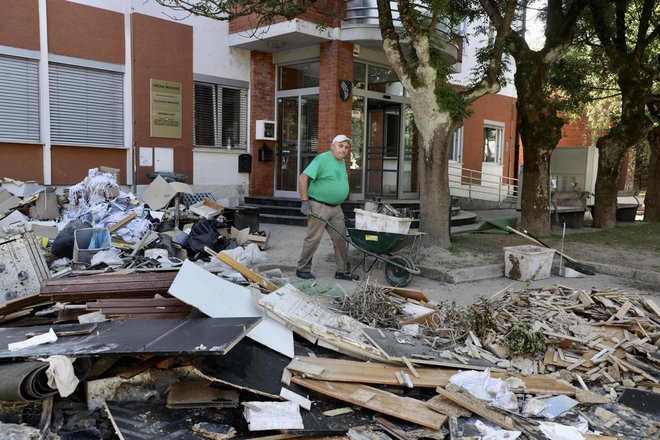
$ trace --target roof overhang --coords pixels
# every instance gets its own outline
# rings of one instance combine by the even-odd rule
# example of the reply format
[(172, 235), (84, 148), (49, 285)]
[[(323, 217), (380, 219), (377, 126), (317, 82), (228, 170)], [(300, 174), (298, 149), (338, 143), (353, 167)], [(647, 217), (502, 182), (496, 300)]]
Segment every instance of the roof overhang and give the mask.
[(292, 20), (273, 24), (269, 26), (252, 29), (230, 34), (228, 44), (231, 47), (275, 53), (280, 51), (295, 49), (306, 47), (339, 38), (339, 28), (319, 28), (316, 24), (298, 19)]

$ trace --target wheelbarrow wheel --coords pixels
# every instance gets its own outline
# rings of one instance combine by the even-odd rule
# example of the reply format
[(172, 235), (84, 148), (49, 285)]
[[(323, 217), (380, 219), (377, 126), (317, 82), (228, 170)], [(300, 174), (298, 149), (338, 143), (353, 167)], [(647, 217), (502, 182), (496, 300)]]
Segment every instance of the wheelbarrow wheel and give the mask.
[(385, 267), (385, 278), (391, 286), (400, 287), (406, 287), (411, 281), (413, 276), (414, 275), (407, 270), (390, 263), (392, 262), (410, 269), (414, 269), (414, 265), (410, 259), (404, 256), (396, 255), (391, 257)]

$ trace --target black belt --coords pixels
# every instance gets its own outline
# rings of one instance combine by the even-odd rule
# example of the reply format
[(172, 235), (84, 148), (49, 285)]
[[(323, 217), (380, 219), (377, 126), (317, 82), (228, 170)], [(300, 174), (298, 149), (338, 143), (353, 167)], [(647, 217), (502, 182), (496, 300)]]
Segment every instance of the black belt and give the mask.
[(321, 204), (322, 204), (329, 207), (335, 207), (340, 205), (338, 204), (334, 205), (330, 204), (327, 203), (313, 198), (312, 197), (308, 197), (309, 199)]

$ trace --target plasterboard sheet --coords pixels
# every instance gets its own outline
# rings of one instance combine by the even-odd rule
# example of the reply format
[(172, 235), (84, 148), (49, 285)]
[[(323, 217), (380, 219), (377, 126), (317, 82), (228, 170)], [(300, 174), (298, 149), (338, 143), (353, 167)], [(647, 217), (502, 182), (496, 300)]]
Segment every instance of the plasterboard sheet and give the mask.
[[(253, 303), (250, 290), (225, 280), (186, 260), (177, 275), (168, 291), (173, 296), (195, 307), (207, 315), (214, 318), (227, 317), (261, 317), (262, 313)], [(290, 329), (268, 317), (264, 317), (264, 320), (248, 333), (248, 337), (290, 358), (294, 356), (293, 336)]]

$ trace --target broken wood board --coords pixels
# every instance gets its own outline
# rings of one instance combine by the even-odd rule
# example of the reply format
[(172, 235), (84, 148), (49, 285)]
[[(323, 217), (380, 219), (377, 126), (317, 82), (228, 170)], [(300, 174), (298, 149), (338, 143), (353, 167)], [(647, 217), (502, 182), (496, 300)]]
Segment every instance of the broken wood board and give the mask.
[(0, 305), (16, 300), (38, 295), (41, 287), (41, 283), (51, 277), (48, 267), (39, 247), (37, 240), (32, 232), (24, 232), (24, 226), (3, 228), (0, 229), (0, 264), (3, 268), (0, 272)]
[(484, 359), (476, 359), (466, 358), (468, 364), (463, 364), (457, 361), (441, 358), (438, 353), (421, 339), (397, 330), (389, 329), (377, 329), (366, 327), (362, 329), (366, 336), (374, 345), (382, 350), (386, 354), (388, 361), (393, 362), (403, 363), (403, 357), (418, 364), (440, 366), (460, 369), (464, 369), (468, 368), (478, 370), (484, 370), (489, 368), (493, 371), (504, 371), (495, 364)]
[(41, 287), (40, 296), (49, 298), (54, 301), (88, 301), (100, 299), (112, 299), (146, 297), (152, 297), (156, 294), (166, 295), (169, 288), (176, 275), (176, 270), (166, 272), (121, 274), (92, 275), (46, 280)]
[[(15, 360), (38, 356), (43, 357), (55, 355), (77, 356), (147, 354), (153, 354), (170, 356), (187, 354), (204, 355), (221, 355), (226, 353), (244, 337), (246, 333), (258, 323), (260, 318), (223, 318), (136, 320), (113, 321), (99, 322), (96, 331), (88, 335), (63, 337), (53, 343), (32, 347), (10, 352), (6, 347), (0, 349), (0, 359)], [(26, 328), (0, 328), (0, 339), (7, 344), (26, 340), (26, 332), (47, 333), (51, 327), (46, 325)]]
[[(254, 305), (251, 290), (230, 282), (210, 273), (187, 259), (183, 264), (168, 291), (172, 295), (182, 301), (195, 307), (207, 315), (214, 318), (237, 317), (263, 317), (263, 312)], [(285, 326), (269, 317), (265, 317), (258, 325), (248, 333), (248, 337), (290, 358), (294, 356), (293, 332)]]
[[(400, 366), (378, 363), (316, 357), (304, 357), (296, 356), (286, 368), (291, 371), (312, 379), (328, 381), (391, 385), (399, 385), (396, 376), (396, 372), (401, 370)], [(557, 394), (574, 395), (576, 389), (569, 384), (558, 380), (548, 375), (536, 375), (526, 376), (497, 372), (491, 372), (491, 376), (503, 380), (513, 377), (520, 379), (526, 386), (519, 388), (513, 388), (513, 392), (559, 395)], [(460, 371), (456, 369), (434, 368), (421, 368), (415, 368), (420, 377), (409, 375), (413, 385), (417, 387), (435, 388), (439, 386), (446, 386), (453, 375)]]
[(248, 424), (248, 429), (252, 432), (256, 431), (279, 430), (298, 430), (305, 429), (300, 411), (300, 407), (295, 403), (290, 401), (280, 402), (267, 402), (254, 401), (241, 403), (245, 406), (244, 414)]
[(448, 385), (449, 391), (442, 387), (437, 387), (436, 391), (443, 397), (468, 410), (507, 430), (519, 430), (515, 424), (513, 419), (499, 412), (489, 408), (485, 402), (464, 392), (460, 392), (452, 391), (460, 388), (457, 386), (452, 386), (453, 384)]
[(321, 298), (307, 296), (288, 283), (283, 287), (261, 299), (258, 304), (265, 309), (267, 314), (307, 339), (312, 341), (317, 340), (328, 348), (362, 358), (369, 358), (383, 361), (387, 359), (385, 353), (371, 344), (361, 331), (368, 326), (348, 316), (330, 311)]
[(183, 381), (170, 385), (167, 397), (167, 408), (187, 408), (235, 408), (238, 406), (239, 396), (237, 391), (220, 389), (214, 386), (212, 382), (204, 380), (196, 381)]
[(393, 293), (402, 297), (412, 299), (418, 301), (428, 302), (431, 300), (426, 293), (421, 290), (416, 289), (399, 287), (385, 286), (377, 286), (385, 289), (389, 289)]
[(157, 298), (126, 298), (118, 300), (114, 299), (101, 299), (86, 303), (87, 311), (98, 311), (104, 314), (108, 318), (131, 319), (148, 319), (156, 317), (168, 317), (172, 318), (185, 317), (194, 309), (191, 306), (180, 300), (175, 298)]
[(292, 381), (297, 384), (331, 397), (359, 406), (434, 429), (440, 429), (447, 417), (428, 408), (424, 402), (411, 398), (398, 396), (379, 389), (363, 385), (338, 382), (319, 381), (311, 379), (304, 379), (300, 377), (293, 377)]
[(136, 217), (136, 213), (132, 212), (122, 219), (113, 225), (108, 228), (109, 233), (111, 234), (118, 230), (129, 223)]
[(270, 281), (241, 264), (225, 253), (223, 252), (216, 253), (211, 249), (205, 246), (204, 251), (210, 255), (211, 255), (238, 272), (246, 278), (271, 293), (279, 288)]

